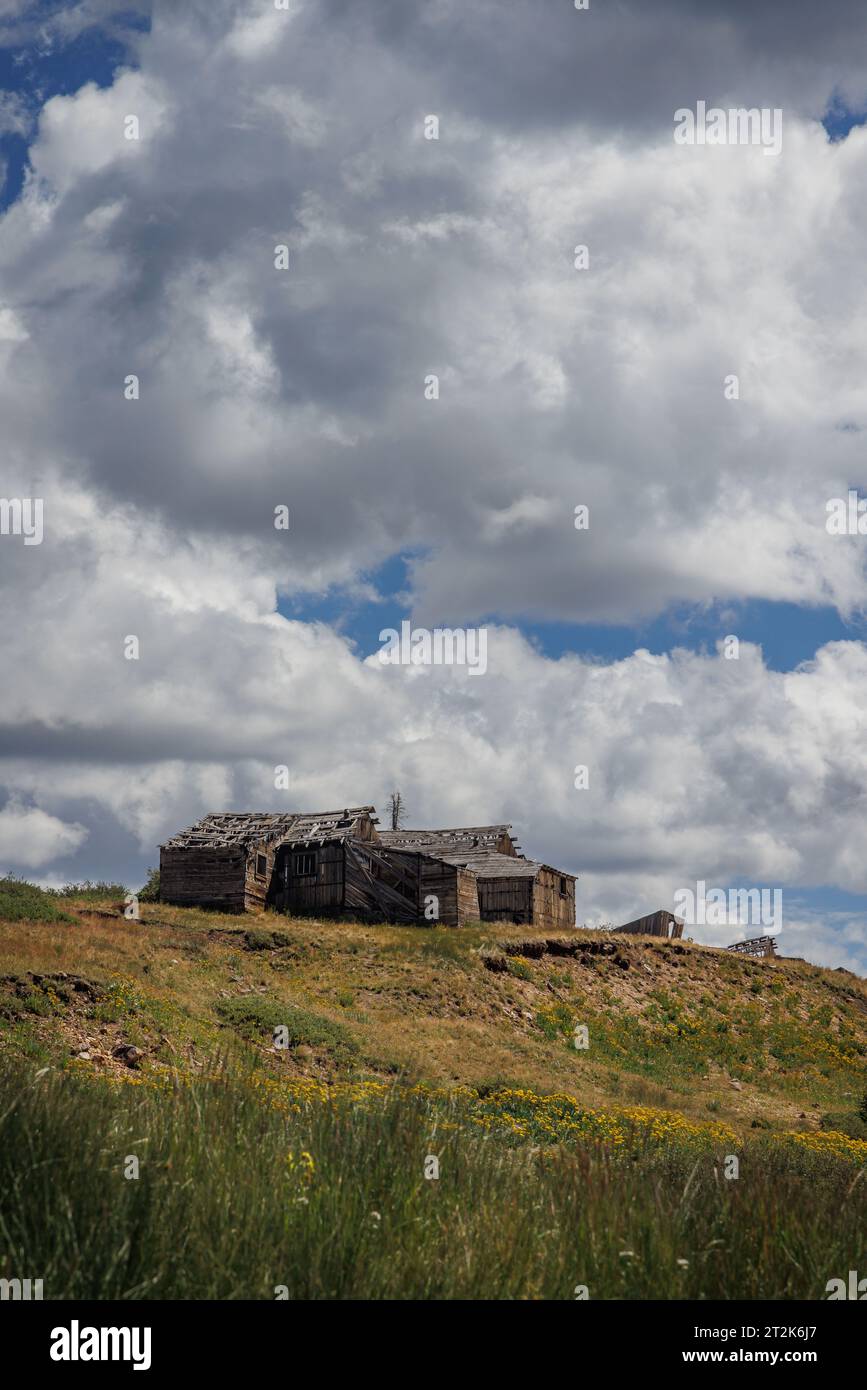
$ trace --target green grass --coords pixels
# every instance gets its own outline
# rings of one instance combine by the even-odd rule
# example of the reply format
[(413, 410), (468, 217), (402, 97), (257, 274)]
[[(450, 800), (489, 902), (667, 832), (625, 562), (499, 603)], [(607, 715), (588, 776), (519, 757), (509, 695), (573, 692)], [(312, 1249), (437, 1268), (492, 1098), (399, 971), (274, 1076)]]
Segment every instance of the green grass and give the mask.
[(857, 1112), (832, 1112), (822, 1115), (820, 1124), (823, 1130), (835, 1131), (859, 1140), (867, 1140), (867, 1121)]
[[(837, 1089), (862, 1088), (867, 1081), (867, 1047), (844, 1022), (833, 1036), (829, 1033), (830, 1009), (816, 1009), (806, 1021), (794, 1014), (784, 1001), (774, 998), (763, 1015), (750, 992), (720, 992), (716, 1000), (692, 1002), (660, 990), (653, 992), (642, 1015), (625, 1013), (616, 1003), (604, 1010), (585, 1005), (580, 1019), (589, 1026), (594, 1054), (616, 1064), (620, 1070), (638, 1072), (669, 1084), (705, 1073), (711, 1064), (724, 1069), (736, 1078), (765, 1086), (772, 1085), (782, 1093), (803, 1087), (804, 1081), (825, 1080)], [(538, 1023), (549, 1038), (558, 1032), (556, 1021), (544, 1016)]]
[(221, 1019), (244, 1036), (250, 1038), (272, 1037), (276, 1028), (285, 1028), (286, 1047), (290, 1050), (302, 1045), (325, 1050), (340, 1060), (347, 1060), (358, 1052), (358, 1047), (350, 1032), (341, 1023), (262, 995), (250, 995), (217, 1002), (217, 1012)]
[(258, 929), (252, 929), (244, 933), (244, 941), (245, 949), (249, 951), (272, 951), (291, 947), (293, 943), (291, 936), (284, 932), (274, 930), (270, 931)]
[(8, 876), (0, 878), (0, 919), (10, 922), (28, 921), (45, 922), (74, 922), (74, 918), (60, 909), (51, 894), (24, 880)]
[[(46, 1298), (271, 1299), (282, 1285), (291, 1298), (573, 1298), (576, 1285), (587, 1285), (591, 1298), (822, 1299), (828, 1279), (865, 1266), (864, 1183), (854, 1182), (852, 1168), (757, 1146), (742, 1157), (740, 1180), (727, 1182), (714, 1172), (716, 1158), (674, 1153), (630, 1162), (601, 1150), (517, 1146), (462, 1126), (458, 1103), (439, 1109), (397, 1090), (376, 1108), (316, 1103), (293, 1114), (267, 1107), (247, 1079), (222, 1073), (173, 1089), (118, 1084), (0, 1061), (0, 1277), (43, 1278)], [(423, 1176), (429, 1154), (439, 1157), (439, 1179)], [(123, 1177), (129, 1155), (139, 1158), (139, 1178)]]

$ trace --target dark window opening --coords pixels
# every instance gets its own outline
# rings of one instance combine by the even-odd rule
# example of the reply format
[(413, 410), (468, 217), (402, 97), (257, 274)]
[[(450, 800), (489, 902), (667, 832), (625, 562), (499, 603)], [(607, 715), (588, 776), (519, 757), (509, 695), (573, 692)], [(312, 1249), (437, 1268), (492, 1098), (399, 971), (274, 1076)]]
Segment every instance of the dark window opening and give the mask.
[(267, 872), (267, 860), (266, 855), (257, 853), (256, 858), (256, 868), (255, 872), (258, 877), (265, 877)]
[(316, 853), (303, 852), (305, 853), (297, 853), (294, 857), (294, 873), (296, 877), (310, 877), (316, 875)]
[(560, 877), (560, 884), (559, 891), (561, 897), (567, 897), (567, 881), (564, 877)]

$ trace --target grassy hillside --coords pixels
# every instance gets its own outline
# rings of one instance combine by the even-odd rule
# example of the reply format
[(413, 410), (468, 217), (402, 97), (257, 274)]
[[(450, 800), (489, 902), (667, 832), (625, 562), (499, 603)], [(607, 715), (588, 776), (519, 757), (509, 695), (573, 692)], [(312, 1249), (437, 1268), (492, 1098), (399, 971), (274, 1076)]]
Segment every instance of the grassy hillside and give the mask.
[[(122, 1041), (142, 1049), (141, 1068), (196, 1069), (219, 1051), (239, 1050), (274, 1075), (400, 1077), (445, 1086), (502, 1087), (570, 1093), (589, 1105), (637, 1103), (671, 1108), (695, 1119), (719, 1119), (742, 1134), (754, 1126), (813, 1130), (827, 1113), (855, 1116), (867, 1087), (867, 985), (857, 977), (791, 960), (758, 961), (687, 943), (573, 933), (578, 955), (530, 954), (544, 949), (544, 937), (491, 923), (461, 931), (300, 921), (269, 915), (238, 917), (143, 903), (141, 921), (125, 921), (118, 903), (46, 898), (47, 921), (0, 919), (0, 1047), (63, 1065), (83, 1051), (92, 1072), (118, 1070), (111, 1050)], [(281, 1023), (291, 1029), (288, 1049), (274, 1049), (270, 1033)], [(587, 1050), (574, 1046), (576, 1023), (590, 1030)], [(57, 977), (79, 976), (77, 988)]]
[[(8, 1242), (0, 1278), (15, 1266), (52, 1267), (56, 1296), (270, 1297), (283, 1284), (292, 1296), (573, 1296), (585, 1284), (593, 1297), (821, 1297), (827, 1280), (862, 1263), (867, 1151), (867, 988), (859, 978), (793, 960), (755, 961), (691, 944), (577, 932), (554, 943), (520, 928), (484, 924), (464, 931), (312, 922), (265, 915), (239, 918), (143, 903), (141, 921), (126, 921), (113, 888), (101, 900), (91, 887), (86, 896), (46, 897), (46, 911), (0, 922), (0, 1148), (0, 1211)], [(122, 1176), (130, 1155), (141, 1161), (138, 1179)], [(588, 1047), (576, 1047), (576, 1028), (586, 1027)], [(97, 1229), (101, 1251), (84, 1254)]]

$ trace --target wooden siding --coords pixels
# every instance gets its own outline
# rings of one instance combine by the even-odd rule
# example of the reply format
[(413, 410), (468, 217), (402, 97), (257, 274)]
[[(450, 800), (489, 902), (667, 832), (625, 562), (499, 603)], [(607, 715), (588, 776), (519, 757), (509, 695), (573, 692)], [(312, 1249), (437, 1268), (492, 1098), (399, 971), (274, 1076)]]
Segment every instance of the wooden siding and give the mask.
[(531, 924), (533, 920), (533, 877), (526, 875), (515, 877), (498, 876), (487, 878), (480, 874), (478, 878), (478, 891), (481, 921), (511, 921), (521, 924)]
[[(389, 862), (374, 836), (365, 839), (343, 838), (321, 846), (311, 843), (282, 845), (278, 848), (275, 874), (269, 901), (277, 909), (291, 913), (324, 916), (340, 916), (369, 921), (415, 922), (418, 914), (418, 886), (417, 855), (409, 855), (410, 866)], [(301, 855), (315, 856), (315, 875), (299, 875), (296, 870)]]
[[(344, 841), (338, 841), (324, 845), (282, 845), (277, 848), (275, 870), (269, 901), (282, 911), (302, 915), (332, 915), (341, 911), (344, 905)], [(301, 855), (313, 857), (315, 871), (314, 875), (299, 875), (294, 870)]]
[(347, 841), (345, 845), (346, 865), (346, 909), (363, 920), (416, 923), (418, 911), (418, 887), (417, 876), (410, 867), (391, 861), (381, 846), (370, 842)]
[(466, 921), (479, 920), (479, 909), (477, 887), (475, 877), (470, 871), (424, 855), (419, 855), (420, 865), (420, 919), (423, 925), (429, 922), (424, 915), (425, 899), (434, 894), (438, 901), (438, 919), (429, 925), (462, 926)]
[(160, 848), (160, 900), (183, 906), (200, 906), (232, 912), (244, 912), (246, 905), (246, 853), (242, 846), (215, 847), (200, 846), (186, 849)]
[[(245, 877), (245, 910), (263, 909), (266, 904), (275, 864), (276, 848), (274, 844), (253, 845), (248, 848)], [(258, 868), (260, 858), (265, 860), (264, 872), (260, 874)]]
[[(381, 852), (393, 866), (400, 869), (415, 885), (414, 912), (419, 926), (463, 926), (467, 921), (479, 921), (479, 906), (476, 879), (472, 872), (416, 850), (402, 849), (386, 849)], [(436, 897), (437, 918), (425, 916), (427, 898)]]
[(575, 927), (575, 880), (570, 876), (560, 874), (546, 867), (541, 867), (533, 884), (533, 925), (544, 930), (557, 930)]
[(469, 922), (479, 922), (481, 918), (477, 877), (471, 870), (458, 868), (456, 872), (457, 876), (458, 926), (462, 926)]

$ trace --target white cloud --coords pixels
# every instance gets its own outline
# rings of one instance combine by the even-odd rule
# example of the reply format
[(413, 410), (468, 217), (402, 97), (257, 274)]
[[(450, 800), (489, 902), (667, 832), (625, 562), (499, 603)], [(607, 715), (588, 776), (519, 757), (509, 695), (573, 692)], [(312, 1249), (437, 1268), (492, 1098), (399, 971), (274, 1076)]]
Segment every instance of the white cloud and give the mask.
[[(40, 120), (39, 137), (31, 152), (31, 159), (36, 176), (46, 183), (52, 194), (63, 194), (84, 177), (100, 172), (119, 160), (131, 161), (150, 150), (167, 116), (167, 104), (158, 84), (140, 72), (122, 72), (109, 88), (99, 88), (93, 83), (86, 84), (73, 95), (52, 97), (44, 106)], [(128, 139), (125, 135), (125, 118), (131, 114), (139, 119), (140, 139)]]
[(11, 801), (0, 812), (0, 859), (7, 864), (28, 868), (37, 867), (64, 857), (79, 848), (88, 836), (87, 828), (79, 824), (68, 824), (36, 807), (27, 808)]
[(32, 123), (32, 115), (26, 102), (20, 94), (13, 92), (1, 92), (0, 97), (0, 135), (10, 133), (24, 136), (29, 133)]

